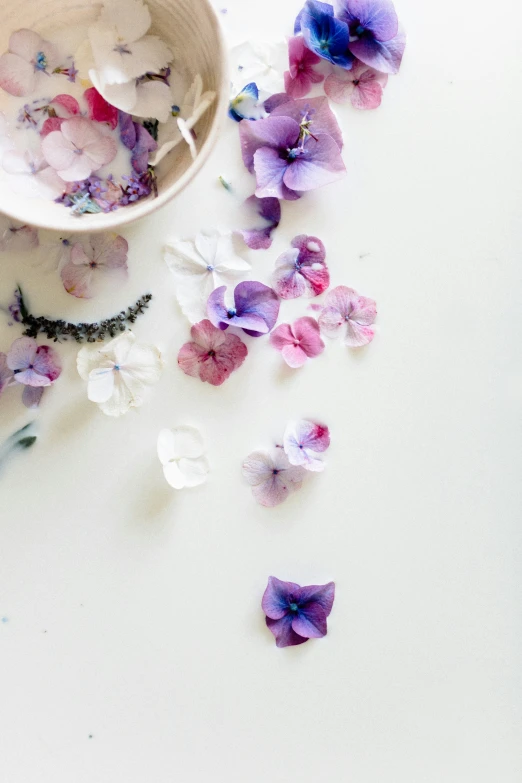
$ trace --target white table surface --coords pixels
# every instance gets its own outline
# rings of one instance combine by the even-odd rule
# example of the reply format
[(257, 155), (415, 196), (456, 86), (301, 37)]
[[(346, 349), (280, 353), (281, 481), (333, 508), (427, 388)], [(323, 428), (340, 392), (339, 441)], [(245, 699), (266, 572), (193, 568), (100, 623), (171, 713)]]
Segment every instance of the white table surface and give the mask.
[[(236, 125), (229, 121), (217, 149), (196, 181), (165, 210), (124, 232), (131, 245), (129, 282), (114, 295), (83, 304), (66, 295), (58, 278), (5, 255), (0, 260), (0, 287), (4, 302), (15, 281), (22, 282), (34, 311), (83, 319), (112, 314), (148, 288), (156, 299), (134, 331), (163, 350), (168, 367), (142, 408), (114, 421), (86, 399), (85, 383), (76, 375), (74, 346), (59, 346), (66, 369), (34, 416), (13, 392), (1, 398), (1, 438), (35, 418), (39, 443), (7, 465), (0, 478), (0, 780), (5, 783), (248, 783), (518, 783), (522, 779), (521, 692), (522, 527), (521, 523), (522, 265), (520, 253), (521, 111), (520, 38), (522, 7), (509, 0), (493, 7), (482, 0), (399, 1), (396, 7), (409, 35), (402, 72), (390, 80), (380, 111), (364, 113), (340, 107), (348, 177), (285, 208), (271, 251), (246, 252), (258, 279), (268, 280), (275, 259), (296, 233), (316, 234), (325, 241), (334, 285), (346, 284), (377, 300), (379, 332), (370, 348), (355, 356), (337, 342), (301, 372), (286, 372), (266, 340), (252, 341), (248, 363), (218, 390), (181, 374), (176, 365), (177, 351), (188, 335), (160, 249), (168, 236), (193, 236), (200, 228), (237, 227), (237, 202), (216, 183), (218, 175), (244, 185)], [(257, 507), (239, 472), (244, 455), (279, 438), (288, 418), (316, 416), (329, 422), (333, 437), (326, 471), (278, 509)], [(336, 580), (337, 594), (326, 639), (279, 651), (265, 625), (259, 603), (269, 574), (304, 584)], [(208, 485), (178, 494), (164, 483), (155, 450), (158, 430), (186, 422), (202, 428), (208, 440), (212, 471)], [(290, 35), (298, 2), (227, 0), (226, 24), (233, 39)], [(304, 314), (304, 300), (283, 304), (283, 318)], [(4, 351), (17, 333), (1, 324)]]

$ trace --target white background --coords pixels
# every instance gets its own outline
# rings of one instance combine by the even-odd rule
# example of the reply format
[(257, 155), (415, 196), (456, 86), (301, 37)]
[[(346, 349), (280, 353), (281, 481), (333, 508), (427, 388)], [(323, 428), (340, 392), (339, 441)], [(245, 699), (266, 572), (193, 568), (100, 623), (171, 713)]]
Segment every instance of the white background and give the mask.
[[(77, 319), (107, 316), (149, 288), (156, 298), (135, 332), (163, 349), (168, 368), (142, 408), (118, 420), (107, 419), (86, 397), (85, 383), (76, 375), (73, 346), (58, 346), (66, 368), (36, 414), (39, 442), (5, 467), (0, 479), (0, 686), (0, 777), (3, 783), (247, 783), (518, 783), (522, 778), (521, 601), (521, 394), (522, 263), (520, 254), (521, 6), (510, 0), (492, 6), (481, 0), (400, 1), (397, 9), (409, 35), (402, 73), (390, 79), (380, 111), (364, 113), (340, 107), (348, 177), (285, 208), (272, 250), (246, 253), (258, 279), (268, 280), (275, 259), (296, 233), (316, 234), (325, 241), (334, 285), (346, 284), (377, 300), (379, 332), (373, 344), (356, 356), (336, 342), (300, 372), (286, 371), (266, 340), (251, 341), (249, 361), (219, 389), (184, 376), (176, 366), (177, 351), (189, 335), (159, 250), (168, 236), (192, 237), (201, 228), (238, 226), (237, 201), (216, 183), (218, 175), (244, 185), (236, 126), (230, 121), (211, 160), (194, 184), (165, 210), (124, 233), (131, 245), (129, 283), (103, 300), (82, 304), (64, 294), (58, 277), (3, 255), (0, 284), (4, 302), (16, 280), (23, 283), (33, 310)], [(333, 437), (326, 470), (277, 510), (256, 507), (239, 470), (244, 455), (275, 441), (293, 416), (319, 417), (330, 425)], [(279, 651), (265, 625), (259, 603), (269, 574), (306, 584), (336, 580), (337, 594), (326, 639)], [(199, 426), (207, 437), (213, 473), (205, 487), (176, 494), (164, 481), (154, 448), (160, 428), (185, 423)], [(226, 24), (233, 39), (290, 35), (297, 2), (227, 0)], [(1, 398), (1, 440), (32, 418), (12, 389)], [(305, 300), (282, 306), (283, 320), (305, 314)], [(19, 332), (2, 326), (3, 350)]]

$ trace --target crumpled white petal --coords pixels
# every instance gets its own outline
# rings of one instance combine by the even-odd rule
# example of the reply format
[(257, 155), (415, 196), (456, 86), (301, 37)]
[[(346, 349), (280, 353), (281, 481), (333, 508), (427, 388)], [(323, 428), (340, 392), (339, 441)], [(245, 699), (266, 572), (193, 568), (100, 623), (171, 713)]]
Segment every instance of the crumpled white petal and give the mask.
[(188, 426), (179, 426), (172, 430), (166, 429), (161, 430), (158, 437), (157, 446), (158, 456), (163, 468), (164, 475), (169, 485), (176, 489), (182, 489), (186, 487), (195, 487), (205, 482), (210, 468), (205, 453), (205, 445), (202, 435), (196, 428)]

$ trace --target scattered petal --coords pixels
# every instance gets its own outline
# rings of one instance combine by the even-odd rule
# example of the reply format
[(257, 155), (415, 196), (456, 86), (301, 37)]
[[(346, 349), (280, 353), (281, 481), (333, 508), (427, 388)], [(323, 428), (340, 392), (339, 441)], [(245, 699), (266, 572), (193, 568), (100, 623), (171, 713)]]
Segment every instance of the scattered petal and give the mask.
[(301, 317), (295, 321), (293, 325), (287, 324), (281, 324), (270, 334), (270, 342), (276, 349), (280, 351), (286, 363), (292, 368), (298, 368), (304, 365), (308, 358), (313, 358), (321, 354), (324, 350), (324, 343), (320, 336), (319, 326), (315, 319), (308, 317)]
[(282, 449), (277, 449), (272, 457), (267, 452), (261, 451), (254, 452), (243, 462), (243, 476), (252, 487), (253, 496), (260, 505), (267, 507), (272, 507), (284, 502), (290, 493), (300, 489), (306, 471), (300, 466), (292, 466)]
[(157, 445), (158, 456), (163, 468), (164, 474), (167, 481), (174, 489), (181, 489), (187, 487), (194, 487), (200, 485), (206, 481), (209, 470), (208, 462), (205, 456), (205, 444), (200, 432), (195, 428), (187, 426), (181, 426), (172, 430), (164, 429), (159, 433)]
[(375, 329), (373, 325), (377, 315), (376, 304), (374, 300), (361, 296), (354, 290), (345, 286), (338, 286), (330, 291), (326, 297), (318, 320), (321, 331), (329, 337), (335, 337), (341, 334), (345, 327), (345, 344), (352, 348), (361, 347), (371, 342), (375, 335)]
[(289, 423), (285, 431), (284, 440), (284, 450), (291, 465), (298, 465), (309, 471), (320, 472), (324, 470), (325, 463), (315, 455), (328, 449), (330, 444), (329, 430), (327, 426), (307, 420), (301, 420)]
[(199, 377), (202, 381), (218, 387), (236, 370), (242, 365), (248, 353), (247, 347), (238, 336), (221, 330), (212, 325), (209, 320), (204, 320), (192, 327), (191, 332), (192, 341), (182, 346), (178, 355), (178, 364), (185, 374), (194, 377)]

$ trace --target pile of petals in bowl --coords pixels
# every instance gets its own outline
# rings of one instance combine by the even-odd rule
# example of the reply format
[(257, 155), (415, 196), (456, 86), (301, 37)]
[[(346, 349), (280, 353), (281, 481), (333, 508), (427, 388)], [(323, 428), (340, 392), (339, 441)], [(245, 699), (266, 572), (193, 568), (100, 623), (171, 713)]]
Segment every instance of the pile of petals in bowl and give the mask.
[(149, 34), (151, 15), (142, 0), (106, 0), (98, 19), (86, 32), (81, 46), (72, 52), (67, 30), (49, 42), (30, 29), (20, 29), (10, 36), (9, 51), (0, 56), (0, 176), (14, 192), (29, 196), (54, 199), (72, 209), (74, 214), (108, 212), (133, 203), (156, 192), (155, 166), (180, 143), (187, 143), (194, 158), (197, 154), (195, 125), (214, 101), (215, 93), (203, 91), (202, 78), (198, 75), (191, 81), (171, 68), (172, 52), (159, 37)]

